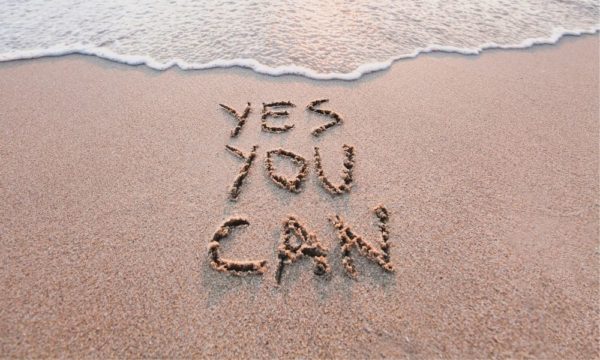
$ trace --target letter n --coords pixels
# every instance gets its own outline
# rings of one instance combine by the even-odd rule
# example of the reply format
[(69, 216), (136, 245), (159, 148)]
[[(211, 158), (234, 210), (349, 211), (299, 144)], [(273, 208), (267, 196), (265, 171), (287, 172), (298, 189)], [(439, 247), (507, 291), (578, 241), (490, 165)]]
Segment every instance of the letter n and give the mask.
[(374, 262), (386, 271), (390, 272), (394, 271), (393, 265), (390, 258), (389, 232), (387, 228), (387, 223), (389, 219), (389, 215), (387, 210), (383, 205), (379, 205), (373, 210), (379, 221), (379, 228), (381, 235), (381, 240), (378, 241), (381, 250), (377, 249), (351, 230), (351, 229), (339, 215), (335, 215), (329, 219), (338, 232), (338, 237), (341, 243), (342, 259), (342, 264), (348, 275), (355, 279), (358, 273), (355, 267), (351, 252), (353, 248), (357, 248), (360, 254), (364, 256), (368, 259)]

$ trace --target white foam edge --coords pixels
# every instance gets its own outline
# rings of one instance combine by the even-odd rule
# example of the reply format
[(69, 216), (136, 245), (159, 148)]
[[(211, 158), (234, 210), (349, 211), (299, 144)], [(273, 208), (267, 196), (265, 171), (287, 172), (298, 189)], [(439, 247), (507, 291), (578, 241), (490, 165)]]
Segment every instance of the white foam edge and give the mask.
[(538, 45), (556, 44), (563, 36), (578, 36), (586, 34), (594, 34), (600, 31), (600, 23), (589, 29), (582, 29), (568, 30), (561, 27), (555, 28), (549, 37), (528, 38), (517, 44), (499, 44), (491, 42), (483, 44), (476, 48), (464, 48), (434, 44), (424, 48), (418, 48), (410, 54), (405, 54), (391, 58), (385, 61), (363, 64), (352, 71), (347, 73), (321, 73), (305, 67), (294, 65), (271, 67), (264, 65), (253, 59), (214, 60), (207, 63), (188, 63), (180, 59), (175, 59), (165, 62), (160, 62), (148, 56), (138, 55), (122, 55), (105, 48), (81, 45), (55, 46), (49, 48), (28, 50), (0, 54), (0, 62), (62, 56), (74, 54), (91, 55), (104, 59), (129, 65), (144, 65), (156, 70), (165, 70), (175, 66), (183, 70), (196, 70), (216, 68), (242, 67), (251, 69), (257, 73), (274, 76), (289, 75), (298, 75), (317, 80), (356, 80), (366, 74), (388, 69), (396, 60), (415, 58), (421, 54), (437, 52), (446, 53), (455, 53), (467, 55), (476, 55), (487, 49), (523, 49)]

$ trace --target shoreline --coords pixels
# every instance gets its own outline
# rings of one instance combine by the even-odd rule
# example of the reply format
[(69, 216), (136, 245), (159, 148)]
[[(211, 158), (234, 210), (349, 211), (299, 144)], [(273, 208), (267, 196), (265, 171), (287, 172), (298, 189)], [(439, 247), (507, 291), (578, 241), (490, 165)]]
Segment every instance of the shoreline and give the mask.
[(352, 81), (359, 80), (365, 76), (389, 70), (396, 63), (416, 59), (425, 55), (434, 55), (446, 54), (466, 56), (478, 56), (485, 52), (501, 50), (524, 50), (533, 49), (540, 46), (553, 46), (571, 38), (582, 38), (590, 36), (598, 36), (600, 31), (600, 24), (588, 29), (567, 30), (561, 27), (555, 28), (549, 37), (541, 38), (528, 38), (518, 44), (504, 45), (493, 43), (486, 43), (476, 48), (459, 48), (451, 46), (431, 45), (425, 48), (418, 48), (412, 53), (395, 56), (384, 61), (364, 64), (349, 73), (321, 73), (305, 67), (294, 65), (279, 66), (275, 68), (264, 65), (253, 59), (216, 60), (202, 64), (190, 64), (177, 58), (166, 63), (161, 63), (148, 56), (136, 55), (121, 55), (106, 49), (93, 47), (89, 49), (59, 46), (41, 50), (21, 51), (26, 55), (5, 59), (6, 55), (0, 55), (0, 64), (5, 63), (71, 56), (88, 56), (122, 65), (137, 67), (142, 66), (154, 71), (164, 71), (172, 69), (183, 71), (203, 71), (215, 69), (247, 69), (257, 74), (276, 77), (285, 76), (294, 76), (306, 78), (311, 80), (334, 81)]
[[(346, 358), (365, 357), (466, 358), (501, 357), (594, 358), (600, 356), (598, 254), (599, 223), (599, 35), (590, 35), (517, 51), (487, 51), (475, 57), (451, 54), (432, 54), (394, 63), (389, 70), (370, 74), (356, 81), (319, 81), (292, 75), (273, 77), (238, 68), (195, 71), (155, 71), (80, 55), (0, 63), (0, 160), (0, 284), (0, 355), (7, 357), (325, 357)], [(389, 212), (390, 257), (395, 269), (392, 273), (352, 250), (358, 279), (346, 275), (338, 233), (328, 218), (336, 213), (376, 249), (381, 236), (373, 209), (381, 203)], [(277, 285), (277, 262), (284, 218), (294, 214), (326, 250), (330, 273), (315, 276), (313, 259), (307, 258), (286, 266)], [(233, 217), (246, 217), (250, 225), (236, 230), (219, 245), (224, 259), (256, 261), (263, 275), (236, 277), (212, 269), (208, 244), (224, 221)], [(310, 165), (297, 194), (275, 185), (268, 170), (267, 152), (279, 148), (301, 155)], [(314, 147), (319, 147), (324, 172), (336, 185), (340, 182), (345, 145), (355, 147), (351, 192), (334, 197), (322, 187), (313, 159)], [(292, 101), (288, 117), (266, 119), (270, 125), (294, 124), (294, 129), (280, 135), (261, 131), (262, 102)], [(228, 144), (247, 154), (257, 144), (256, 156), (235, 202), (229, 201), (230, 187), (246, 160), (226, 151)], [(320, 108), (333, 110), (344, 120), (316, 137), (310, 133), (333, 118), (306, 109), (313, 100), (329, 98)], [(242, 113), (248, 101), (252, 109), (237, 138), (230, 136), (238, 121), (219, 106), (220, 102)], [(299, 166), (278, 158), (273, 166), (291, 178)]]

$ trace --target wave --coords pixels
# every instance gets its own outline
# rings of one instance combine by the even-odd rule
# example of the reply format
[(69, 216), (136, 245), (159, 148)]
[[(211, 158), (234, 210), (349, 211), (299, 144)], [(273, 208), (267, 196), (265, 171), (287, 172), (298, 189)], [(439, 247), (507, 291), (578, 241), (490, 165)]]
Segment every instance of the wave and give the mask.
[(597, 34), (600, 30), (600, 23), (589, 29), (580, 29), (570, 30), (559, 27), (554, 29), (549, 37), (528, 38), (517, 44), (500, 44), (489, 42), (475, 48), (464, 48), (434, 44), (424, 48), (416, 48), (413, 52), (396, 56), (381, 62), (377, 62), (362, 64), (352, 71), (344, 73), (337, 72), (321, 73), (309, 68), (295, 65), (290, 65), (271, 67), (260, 63), (254, 59), (232, 59), (228, 60), (220, 59), (214, 60), (207, 63), (189, 63), (180, 59), (173, 59), (166, 62), (160, 62), (148, 56), (120, 54), (105, 48), (78, 44), (66, 46), (54, 46), (49, 48), (18, 51), (0, 54), (0, 62), (63, 56), (75, 54), (95, 56), (104, 59), (128, 65), (137, 66), (143, 65), (155, 70), (162, 71), (176, 66), (182, 70), (197, 70), (238, 67), (250, 69), (257, 73), (273, 76), (296, 75), (318, 80), (343, 80), (350, 81), (358, 79), (367, 74), (388, 69), (395, 61), (414, 58), (422, 54), (439, 52), (440, 53), (454, 53), (466, 55), (476, 55), (488, 49), (524, 49), (539, 45), (556, 44), (563, 36), (579, 36), (589, 34)]

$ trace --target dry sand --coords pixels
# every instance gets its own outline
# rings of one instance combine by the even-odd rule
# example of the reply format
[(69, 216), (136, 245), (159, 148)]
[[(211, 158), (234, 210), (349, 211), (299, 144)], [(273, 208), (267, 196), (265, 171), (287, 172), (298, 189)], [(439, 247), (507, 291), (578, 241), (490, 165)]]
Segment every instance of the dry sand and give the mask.
[[(599, 358), (599, 197), (599, 36), (564, 39), (560, 44), (519, 51), (487, 51), (482, 56), (429, 55), (397, 63), (390, 69), (355, 82), (319, 82), (291, 76), (272, 78), (239, 69), (186, 72), (171, 70), (160, 73), (77, 56), (0, 64), (0, 356), (5, 357), (298, 357), (480, 358), (485, 357)], [(326, 216), (337, 213), (372, 245), (379, 236), (371, 209), (381, 202), (390, 210), (391, 256), (396, 271), (390, 274), (356, 254), (357, 280), (345, 276), (338, 239)], [(294, 214), (328, 248), (331, 273), (327, 279), (313, 275), (313, 261), (307, 258), (285, 268), (280, 288), (276, 286), (277, 248), (285, 215)], [(224, 220), (233, 215), (246, 215), (251, 225), (221, 243), (224, 258), (268, 260), (264, 276), (233, 277), (210, 268), (207, 247), (211, 236)], [(301, 193), (292, 194), (272, 183), (265, 169), (265, 153), (280, 146), (312, 161)], [(319, 186), (313, 164), (313, 146), (319, 146), (325, 172), (335, 184), (341, 180), (343, 144), (355, 146), (354, 186), (349, 194), (333, 197)], [(282, 135), (261, 132), (261, 102), (290, 100), (297, 105), (287, 121), (268, 119), (272, 124), (294, 123), (296, 128)], [(227, 143), (247, 152), (257, 143), (257, 156), (235, 204), (228, 200), (228, 190), (244, 162), (225, 150)], [(345, 121), (315, 138), (309, 133), (326, 119), (304, 109), (310, 101), (325, 97), (331, 101), (321, 107), (337, 111)], [(222, 102), (241, 112), (249, 100), (253, 111), (236, 139), (229, 138), (236, 121), (217, 105)], [(281, 171), (293, 171), (278, 160)]]

